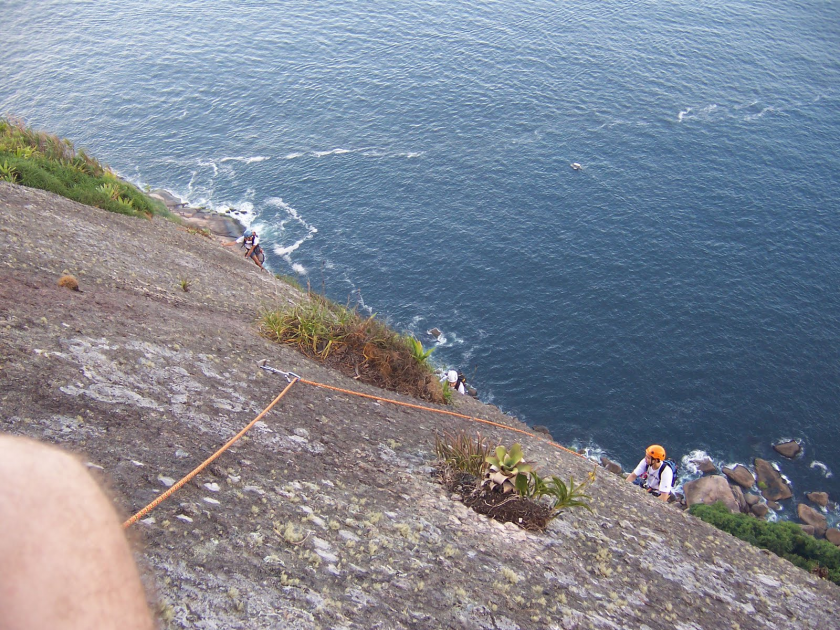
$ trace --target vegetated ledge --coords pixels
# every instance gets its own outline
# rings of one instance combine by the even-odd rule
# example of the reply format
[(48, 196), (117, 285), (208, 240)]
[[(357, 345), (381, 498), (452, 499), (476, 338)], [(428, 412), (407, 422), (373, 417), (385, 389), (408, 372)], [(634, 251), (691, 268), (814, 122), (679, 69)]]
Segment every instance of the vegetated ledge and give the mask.
[[(835, 626), (840, 588), (647, 496), (616, 476), (600, 472), (589, 489), (594, 511), (570, 510), (551, 522), (546, 533), (534, 534), (481, 517), (450, 497), (431, 477), (435, 430), (468, 428), (506, 445), (518, 441), (541, 474), (584, 479), (592, 463), (527, 436), (426, 411), (399, 407), (298, 383), (251, 433), (187, 486), (130, 529), (162, 627), (334, 628), (655, 628), (827, 628)], [(267, 405), (287, 382), (257, 369), (259, 359), (319, 382), (386, 398), (418, 402), (356, 382), (258, 336), (256, 320), (259, 309), (295, 303), (302, 294), (210, 240), (156, 218), (145, 220), (109, 213), (38, 191), (0, 182), (0, 430), (56, 443), (79, 453), (114, 491), (115, 500), (126, 516), (140, 508), (202, 460)], [(456, 397), (456, 411), (522, 429), (522, 423), (467, 397)], [(56, 286), (65, 270), (78, 277), (81, 293)], [(104, 252), (100, 245), (103, 229), (114, 247)], [(184, 278), (191, 282), (187, 293), (179, 285)]]

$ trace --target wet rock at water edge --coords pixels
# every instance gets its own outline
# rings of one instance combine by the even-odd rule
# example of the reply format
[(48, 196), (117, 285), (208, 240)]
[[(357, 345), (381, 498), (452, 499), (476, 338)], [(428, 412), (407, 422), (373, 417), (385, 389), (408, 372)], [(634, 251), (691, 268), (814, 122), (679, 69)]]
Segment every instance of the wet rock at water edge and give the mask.
[(605, 456), (602, 456), (600, 462), (602, 467), (606, 468), (608, 471), (620, 476), (623, 475), (623, 470), (620, 464), (611, 460)]
[(828, 503), (828, 494), (824, 492), (812, 492), (805, 494), (808, 500), (822, 507), (826, 507)]
[(801, 445), (795, 440), (788, 441), (773, 445), (773, 449), (784, 456), (793, 459), (802, 451)]
[(733, 496), (738, 504), (740, 513), (745, 513), (749, 512), (749, 506), (746, 501), (744, 494), (740, 486), (736, 485), (730, 484), (730, 490)]
[(840, 546), (840, 530), (834, 528), (830, 528), (826, 530), (825, 536), (828, 541), (837, 546)]
[(806, 524), (814, 527), (814, 535), (817, 537), (824, 537), (827, 529), (827, 518), (812, 508), (804, 504), (799, 504), (797, 507), (797, 512), (800, 519), (802, 521)]
[(532, 430), (536, 433), (545, 435), (549, 439), (553, 441), (553, 437), (550, 432), (550, 431), (546, 426), (540, 425), (535, 425)]
[(758, 503), (750, 507), (750, 511), (756, 516), (760, 518), (764, 517), (768, 514), (769, 510), (766, 504), (762, 503)]
[(752, 473), (744, 466), (739, 464), (732, 468), (723, 467), (722, 471), (731, 481), (744, 488), (748, 489), (755, 485), (755, 479)]
[(710, 458), (703, 458), (696, 460), (692, 460), (692, 463), (694, 463), (700, 471), (702, 473), (707, 475), (711, 474), (715, 474), (719, 471)]
[(754, 462), (758, 484), (762, 494), (768, 501), (778, 501), (790, 498), (792, 497), (792, 491), (779, 472), (767, 461), (759, 458), (755, 458)]

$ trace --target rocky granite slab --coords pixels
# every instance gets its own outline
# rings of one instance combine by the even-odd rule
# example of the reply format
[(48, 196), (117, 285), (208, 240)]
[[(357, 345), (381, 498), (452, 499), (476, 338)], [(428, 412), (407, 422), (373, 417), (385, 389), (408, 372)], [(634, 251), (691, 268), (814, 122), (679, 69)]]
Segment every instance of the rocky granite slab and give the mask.
[[(254, 429), (194, 480), (129, 530), (159, 622), (162, 628), (414, 629), (418, 628), (557, 629), (731, 628), (822, 629), (836, 626), (840, 589), (655, 499), (599, 467), (592, 488), (592, 511), (567, 511), (543, 533), (530, 533), (480, 517), (444, 492), (430, 476), (435, 432), (475, 429), (506, 445), (518, 440), (541, 473), (583, 479), (596, 464), (542, 440), (424, 410), (406, 408), (298, 383)], [(318, 382), (382, 397), (417, 402), (346, 379), (258, 336), (256, 313), (301, 299), (300, 294), (214, 242), (156, 219), (149, 221), (111, 214), (38, 191), (0, 184), (0, 430), (53, 442), (77, 453), (112, 490), (116, 504), (125, 516), (139, 509), (210, 454), (274, 399), (287, 381), (257, 368), (260, 359)], [(468, 397), (457, 397), (455, 411), (524, 430), (517, 420)], [(79, 277), (82, 293), (60, 289), (55, 281), (66, 270)], [(105, 231), (115, 250), (104, 251), (98, 246)], [(194, 281), (189, 293), (179, 289), (180, 277)]]

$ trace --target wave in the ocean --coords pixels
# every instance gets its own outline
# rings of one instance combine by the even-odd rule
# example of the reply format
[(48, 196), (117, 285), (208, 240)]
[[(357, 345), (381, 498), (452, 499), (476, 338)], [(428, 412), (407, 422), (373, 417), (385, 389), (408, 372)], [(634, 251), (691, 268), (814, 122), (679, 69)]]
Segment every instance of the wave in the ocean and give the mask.
[(273, 207), (284, 212), (287, 218), (280, 221), (280, 237), (281, 239), (286, 231), (286, 226), (289, 221), (293, 222), (303, 228), (304, 232), (303, 236), (299, 236), (290, 244), (284, 244), (280, 243), (273, 246), (273, 252), (282, 258), (293, 267), (296, 273), (303, 276), (307, 273), (305, 268), (300, 264), (292, 261), (291, 254), (297, 250), (303, 243), (311, 239), (318, 232), (317, 228), (311, 225), (301, 217), (297, 210), (278, 197), (273, 197), (266, 200), (266, 205)]
[(269, 156), (255, 156), (253, 157), (224, 157), (219, 161), (223, 163), (225, 162), (232, 161), (241, 162), (245, 164), (257, 163), (271, 159)]

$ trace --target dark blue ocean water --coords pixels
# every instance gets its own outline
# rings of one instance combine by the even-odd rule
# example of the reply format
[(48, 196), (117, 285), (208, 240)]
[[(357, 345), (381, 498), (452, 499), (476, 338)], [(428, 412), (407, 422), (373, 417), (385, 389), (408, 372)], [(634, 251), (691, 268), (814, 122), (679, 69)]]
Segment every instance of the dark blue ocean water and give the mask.
[[(416, 1), (412, 2), (76, 2), (0, 2), (0, 112), (24, 117), (29, 124), (69, 137), (137, 184), (168, 188), (196, 205), (241, 209), (269, 243), (269, 266), (278, 273), (294, 273), (342, 303), (348, 298), (431, 344), (424, 331), (438, 326), (446, 338), (433, 355), (442, 363), (460, 367), (488, 400), (530, 423), (548, 425), (560, 441), (601, 450), (630, 468), (650, 442), (661, 442), (676, 459), (703, 450), (719, 463), (746, 462), (759, 455), (778, 461), (797, 493), (823, 488), (840, 500), (840, 152), (840, 2), (513, 2)], [(769, 445), (785, 436), (803, 440), (805, 455), (792, 463), (775, 456)]]

